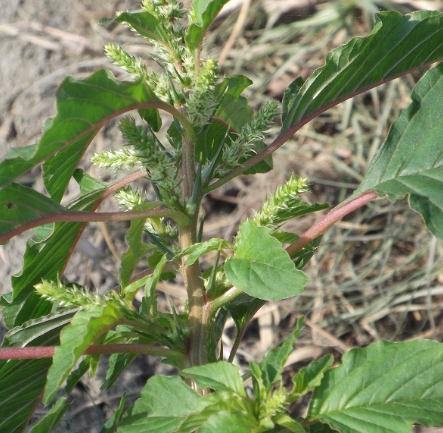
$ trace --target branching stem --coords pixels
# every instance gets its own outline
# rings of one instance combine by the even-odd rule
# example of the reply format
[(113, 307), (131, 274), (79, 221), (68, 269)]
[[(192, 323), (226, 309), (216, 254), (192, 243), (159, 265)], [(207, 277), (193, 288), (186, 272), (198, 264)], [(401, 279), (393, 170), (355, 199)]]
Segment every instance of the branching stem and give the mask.
[(286, 248), (287, 253), (291, 256), (298, 252), (312, 241), (323, 233), (336, 222), (345, 216), (373, 200), (379, 197), (375, 191), (370, 191), (364, 193), (357, 197), (331, 210), (327, 215), (317, 222), (297, 239), (296, 241)]
[[(108, 345), (92, 345), (87, 348), (83, 354), (86, 355), (97, 355), (119, 353), (127, 353), (142, 354), (154, 356), (173, 358), (179, 360), (183, 360), (183, 354), (164, 348), (149, 345), (139, 344), (110, 344)], [(30, 347), (18, 348), (14, 347), (4, 348), (0, 348), (0, 361), (16, 359), (31, 359), (52, 358), (55, 350), (55, 346), (49, 347)]]

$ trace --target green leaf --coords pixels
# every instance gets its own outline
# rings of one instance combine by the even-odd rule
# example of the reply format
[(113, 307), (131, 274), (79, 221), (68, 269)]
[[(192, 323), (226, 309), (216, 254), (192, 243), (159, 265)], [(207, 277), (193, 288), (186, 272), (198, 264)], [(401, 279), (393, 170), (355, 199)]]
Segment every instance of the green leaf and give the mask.
[(337, 433), (338, 431), (334, 429), (332, 429), (329, 425), (320, 423), (316, 423), (312, 425), (311, 425), (306, 428), (306, 432), (309, 433)]
[(22, 226), (35, 220), (50, 215), (57, 215), (67, 211), (67, 209), (51, 199), (30, 188), (14, 183), (0, 190), (0, 213), (2, 216), (0, 223), (0, 236), (10, 233), (6, 240), (14, 235), (14, 230), (18, 226)]
[(69, 77), (62, 82), (57, 94), (57, 104), (58, 114), (50, 123), (49, 127), (45, 130), (39, 143), (31, 146), (12, 150), (0, 164), (0, 187), (8, 185), (12, 180), (46, 160), (44, 167), (44, 179), (46, 188), (54, 200), (60, 201), (79, 160), (98, 131), (110, 120), (128, 111), (151, 107), (168, 106), (158, 100), (150, 89), (141, 82), (117, 81), (109, 71), (100, 70), (84, 80), (79, 80)]
[(273, 418), (273, 419), (276, 424), (280, 426), (284, 427), (291, 432), (296, 433), (306, 433), (306, 432), (302, 425), (298, 422), (291, 418), (287, 415), (279, 415)]
[(142, 311), (147, 315), (154, 317), (157, 315), (157, 309), (156, 288), (162, 274), (163, 269), (166, 264), (168, 260), (166, 254), (164, 254), (156, 265), (154, 272), (149, 277), (145, 284), (145, 290), (143, 300), (143, 304)]
[[(128, 231), (127, 230), (126, 238), (129, 248), (121, 257), (120, 276), (121, 286), (125, 293), (127, 293), (124, 289), (128, 284), (134, 270), (141, 259), (150, 251), (157, 248), (151, 244), (143, 243), (142, 240), (146, 219), (141, 219), (139, 220), (133, 220)], [(152, 206), (139, 205), (134, 207), (134, 210), (143, 210), (152, 208)]]
[[(211, 168), (217, 164), (221, 157), (220, 147), (223, 146), (225, 141), (235, 139), (235, 135), (231, 130), (238, 133), (245, 125), (253, 120), (254, 114), (247, 101), (244, 97), (240, 96), (244, 89), (251, 85), (252, 81), (248, 78), (244, 76), (239, 75), (227, 78), (220, 84), (216, 87), (214, 98), (219, 103), (213, 119), (205, 129), (198, 135), (195, 150), (195, 154), (198, 161), (204, 163), (211, 159)], [(244, 173), (249, 174), (264, 173), (269, 171), (272, 167), (272, 157), (268, 157)], [(262, 150), (267, 146), (262, 142), (258, 142), (255, 145), (257, 153)]]
[(250, 415), (245, 414), (241, 412), (228, 412), (220, 411), (211, 416), (198, 430), (199, 433), (219, 433), (226, 430), (228, 427), (229, 433), (249, 433), (258, 427), (257, 421)]
[(171, 377), (159, 376), (161, 375), (150, 378), (141, 393), (141, 398), (137, 400), (133, 406), (125, 414), (122, 421), (119, 426), (119, 433), (169, 433), (174, 431), (187, 416), (194, 411), (195, 407), (201, 396), (186, 385), (178, 376)]
[(430, 427), (443, 425), (443, 343), (426, 340), (417, 340), (405, 343), (378, 342), (363, 349), (354, 349), (344, 355), (341, 366), (327, 371), (321, 384), (314, 392), (307, 419), (326, 423), (343, 433), (353, 433), (357, 431), (368, 433), (410, 433), (413, 423)]
[(290, 397), (291, 401), (294, 401), (320, 385), (325, 373), (331, 366), (334, 361), (333, 355), (326, 355), (320, 359), (312, 362), (307, 366), (302, 368), (292, 379), (294, 386), (291, 392)]
[(118, 424), (123, 411), (126, 397), (126, 393), (124, 393), (121, 399), (118, 407), (116, 411), (113, 415), (106, 423), (100, 433), (116, 433), (117, 431)]
[(288, 114), (288, 112), (291, 100), (295, 99), (299, 92), (303, 84), (303, 78), (299, 77), (293, 81), (288, 87), (284, 93), (282, 103), (282, 123), (284, 123)]
[[(0, 431), (17, 433), (23, 431), (41, 399), (41, 395), (46, 381), (46, 375), (52, 361), (51, 359), (41, 359), (39, 360), (11, 360), (7, 362), (0, 362)], [(58, 343), (58, 335), (62, 326), (69, 322), (74, 313), (70, 311), (55, 314), (26, 322), (22, 326), (13, 329), (6, 335), (3, 345), (7, 347), (42, 346), (50, 346)]]
[(210, 363), (205, 365), (188, 368), (183, 370), (181, 373), (184, 377), (193, 379), (201, 389), (208, 387), (218, 392), (227, 391), (233, 391), (243, 397), (247, 397), (243, 386), (243, 382), (239, 374), (239, 367), (225, 361), (219, 361), (221, 362)]
[(265, 303), (263, 300), (251, 297), (244, 292), (224, 307), (229, 311), (237, 329), (239, 331), (248, 324), (249, 321)]
[(387, 194), (391, 200), (401, 199), (408, 195), (411, 207), (422, 214), (428, 228), (437, 236), (443, 239), (443, 155), (441, 143), (441, 138), (443, 134), (443, 110), (441, 104), (441, 99), (443, 91), (443, 63), (441, 63), (423, 77), (416, 86), (412, 94), (413, 101), (403, 112), (392, 127), (386, 141), (375, 158), (355, 194), (359, 194), (366, 191), (374, 190), (381, 194)]
[(56, 402), (50, 409), (43, 419), (39, 420), (36, 424), (35, 423), (29, 431), (29, 433), (48, 433), (52, 431), (56, 426), (71, 404), (65, 399), (67, 398), (61, 397)]
[(289, 356), (293, 351), (294, 345), (304, 321), (304, 316), (296, 321), (297, 322), (295, 331), (286, 338), (282, 345), (275, 349), (269, 351), (265, 358), (263, 360), (260, 367), (262, 372), (263, 383), (267, 390), (270, 390), (273, 384), (281, 379), (281, 373)]
[[(40, 283), (42, 279), (50, 281), (55, 280), (63, 273), (64, 269), (81, 234), (85, 227), (86, 223), (57, 223), (54, 227), (54, 232), (50, 238), (46, 240), (46, 235), (42, 238), (28, 241), (26, 251), (24, 255), (24, 264), (21, 272), (12, 278), (13, 294), (7, 294), (1, 298), (0, 303), (5, 323), (8, 328), (20, 325), (30, 319), (49, 314), (52, 304), (36, 294), (33, 285)], [(79, 176), (78, 181), (85, 194), (69, 205), (70, 210), (94, 211), (102, 200), (109, 186), (97, 181), (92, 182), (92, 179), (87, 176)]]
[(195, 21), (189, 26), (187, 34), (185, 38), (187, 44), (191, 51), (194, 51), (200, 47), (205, 34), (207, 30), (210, 26), (223, 7), (229, 0), (194, 0), (192, 3), (192, 13)]
[(291, 128), (316, 116), (331, 106), (383, 82), (388, 81), (424, 65), (437, 61), (443, 57), (443, 14), (439, 12), (419, 11), (403, 16), (396, 12), (382, 12), (376, 15), (376, 23), (370, 36), (353, 38), (350, 42), (334, 50), (328, 55), (324, 66), (318, 69), (307, 79), (297, 93), (296, 88), (300, 82), (293, 86), (287, 95), (292, 98), (285, 103), (285, 117), (282, 132), (286, 132)]
[(308, 279), (303, 272), (296, 269), (294, 264), (278, 240), (271, 236), (269, 228), (257, 227), (253, 221), (246, 221), (240, 228), (234, 247), (234, 258), (226, 260), (225, 271), (230, 282), (239, 289), (254, 297), (265, 300), (281, 300), (295, 295), (301, 292)]
[(0, 431), (7, 433), (22, 433), (26, 427), (37, 406), (41, 400), (41, 396), (46, 380), (46, 373), (51, 363), (51, 359), (41, 359), (39, 360), (26, 360), (2, 362), (0, 364)]
[(232, 245), (228, 242), (222, 239), (217, 238), (213, 238), (209, 240), (201, 243), (196, 243), (191, 246), (177, 255), (173, 259), (175, 260), (185, 256), (189, 255), (185, 262), (185, 265), (191, 265), (197, 261), (199, 257), (211, 251), (220, 250), (224, 248), (231, 249)]
[[(197, 431), (200, 432), (202, 428), (211, 428), (219, 413), (232, 414), (235, 418), (238, 414), (241, 427), (245, 423), (250, 429), (248, 431), (254, 431), (252, 427), (259, 427), (255, 417), (255, 405), (253, 401), (247, 397), (242, 397), (235, 393), (231, 392), (217, 392), (208, 395), (200, 399), (196, 404), (194, 409), (180, 425), (180, 427), (173, 433), (189, 433)], [(227, 425), (231, 427), (229, 421), (222, 430), (226, 430)], [(239, 430), (242, 432), (245, 430)]]
[(66, 326), (62, 331), (60, 337), (60, 345), (55, 348), (52, 365), (49, 371), (44, 396), (44, 403), (49, 403), (83, 353), (98, 337), (109, 329), (121, 319), (121, 311), (114, 303), (109, 301), (108, 306), (97, 305), (93, 305), (84, 310), (79, 311), (73, 318), (70, 325)]

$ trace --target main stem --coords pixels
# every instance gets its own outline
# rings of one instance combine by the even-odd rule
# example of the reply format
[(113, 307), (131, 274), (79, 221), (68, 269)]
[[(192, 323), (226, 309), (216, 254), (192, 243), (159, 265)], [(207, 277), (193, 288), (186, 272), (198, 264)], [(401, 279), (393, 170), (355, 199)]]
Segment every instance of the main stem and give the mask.
[[(181, 259), (182, 274), (187, 292), (189, 305), (189, 327), (190, 333), (188, 349), (188, 362), (190, 366), (201, 365), (208, 362), (209, 327), (208, 318), (205, 307), (205, 292), (198, 261), (190, 265), (186, 265), (186, 256)], [(196, 177), (194, 153), (194, 143), (185, 139), (183, 143), (182, 173), (183, 175), (183, 193), (185, 202), (189, 202), (193, 194)], [(180, 245), (182, 251), (193, 245), (197, 240), (197, 229), (198, 211), (200, 203), (200, 197), (197, 201), (195, 209), (190, 216), (190, 222), (180, 227)]]

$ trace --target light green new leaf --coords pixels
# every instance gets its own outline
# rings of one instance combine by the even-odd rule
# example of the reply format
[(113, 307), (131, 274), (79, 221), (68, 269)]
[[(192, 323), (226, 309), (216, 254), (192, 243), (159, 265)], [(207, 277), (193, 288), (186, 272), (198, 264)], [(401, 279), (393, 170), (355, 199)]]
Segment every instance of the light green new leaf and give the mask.
[(289, 431), (293, 433), (306, 433), (306, 432), (302, 425), (293, 419), (288, 416), (283, 414), (284, 415), (279, 415), (275, 417), (273, 419), (276, 424), (280, 426), (284, 427)]
[(320, 385), (325, 373), (331, 366), (334, 360), (333, 355), (326, 355), (320, 359), (312, 362), (307, 366), (302, 368), (292, 379), (294, 386), (291, 392), (290, 397), (291, 401), (294, 401)]
[(126, 394), (125, 392), (121, 398), (119, 405), (116, 411), (113, 415), (106, 423), (100, 432), (101, 433), (116, 433), (119, 420), (123, 411), (126, 398)]
[(135, 403), (125, 414), (122, 421), (119, 426), (119, 433), (172, 433), (188, 415), (193, 412), (201, 396), (190, 388), (177, 376), (167, 377), (158, 375), (150, 378), (141, 393), (141, 397)]
[(403, 16), (396, 12), (382, 12), (376, 15), (376, 23), (370, 36), (353, 38), (350, 42), (334, 50), (327, 56), (325, 65), (314, 72), (297, 91), (300, 81), (295, 85), (289, 87), (284, 106), (285, 117), (282, 132), (286, 132), (293, 126), (316, 116), (331, 106), (383, 82), (388, 81), (424, 65), (440, 60), (443, 56), (443, 14), (439, 12), (419, 11)]
[(173, 259), (175, 260), (187, 255), (189, 255), (185, 262), (185, 265), (192, 265), (200, 257), (208, 252), (216, 250), (220, 250), (224, 248), (231, 249), (232, 245), (228, 242), (222, 239), (217, 238), (213, 238), (209, 240), (201, 243), (196, 243), (191, 246), (177, 255)]
[(443, 239), (443, 148), (441, 138), (443, 134), (443, 109), (442, 105), (443, 85), (443, 63), (440, 63), (423, 77), (416, 86), (412, 95), (413, 103), (406, 108), (392, 127), (386, 141), (375, 158), (356, 193), (374, 190), (382, 194), (387, 194), (390, 199), (394, 200), (403, 198), (408, 194), (411, 207), (422, 214), (428, 228), (437, 236)]
[(57, 401), (50, 409), (43, 419), (39, 420), (36, 424), (35, 423), (29, 431), (29, 433), (48, 433), (52, 431), (56, 426), (71, 404), (67, 400), (66, 398), (62, 397), (57, 400)]
[(71, 77), (66, 78), (61, 85), (57, 94), (57, 116), (49, 123), (38, 144), (11, 150), (0, 164), (0, 187), (8, 185), (16, 178), (32, 168), (46, 160), (44, 167), (44, 179), (46, 188), (54, 200), (60, 201), (79, 160), (96, 134), (108, 121), (129, 111), (150, 108), (170, 107), (166, 104), (162, 103), (146, 85), (139, 82), (117, 81), (109, 71), (100, 70), (83, 80), (77, 80)]
[(276, 301), (290, 297), (302, 292), (308, 278), (302, 271), (298, 270), (278, 240), (271, 236), (269, 229), (257, 226), (252, 220), (241, 225), (234, 247), (234, 258), (226, 260), (225, 271), (230, 282), (239, 289), (256, 298)]
[(194, 0), (192, 3), (192, 13), (194, 21), (189, 27), (188, 32), (185, 39), (188, 46), (193, 52), (200, 46), (205, 34), (207, 30), (222, 8), (229, 0)]
[(102, 334), (108, 330), (118, 322), (122, 316), (120, 309), (114, 302), (109, 301), (107, 306), (97, 305), (93, 305), (84, 310), (79, 311), (73, 318), (70, 325), (66, 326), (62, 331), (60, 335), (60, 345), (55, 348), (52, 365), (48, 373), (47, 383), (45, 388), (44, 399), (45, 404), (49, 403), (85, 350)]
[(258, 424), (256, 420), (249, 415), (241, 412), (227, 412), (221, 411), (212, 415), (198, 430), (199, 433), (219, 433), (223, 431), (229, 431), (229, 433), (249, 433), (258, 428)]
[(239, 367), (225, 361), (219, 361), (221, 362), (210, 363), (205, 365), (188, 368), (183, 370), (181, 373), (184, 377), (193, 379), (201, 389), (208, 387), (218, 392), (227, 391), (233, 391), (243, 397), (247, 397), (243, 386), (243, 382), (239, 374)]
[(354, 349), (344, 355), (341, 366), (327, 371), (321, 384), (314, 392), (307, 419), (312, 421), (317, 420), (327, 424), (343, 433), (353, 433), (357, 431), (368, 433), (410, 433), (413, 424), (428, 426), (443, 426), (443, 343), (426, 340), (418, 340), (405, 343), (378, 342), (363, 349)]
[[(255, 415), (256, 406), (254, 401), (247, 397), (240, 397), (237, 393), (229, 392), (216, 392), (201, 398), (196, 404), (194, 409), (180, 425), (180, 427), (173, 433), (189, 433), (197, 431), (200, 432), (203, 427), (212, 428), (214, 418), (221, 412), (233, 415), (235, 419), (237, 414), (242, 421), (241, 426), (244, 423), (250, 427), (250, 431), (254, 431), (253, 427), (259, 427)], [(229, 427), (231, 427), (230, 423), (228, 422)], [(242, 432), (245, 430), (239, 430)]]
[(294, 332), (286, 338), (282, 345), (272, 350), (270, 350), (262, 362), (260, 367), (262, 372), (263, 383), (267, 390), (270, 390), (274, 383), (281, 379), (281, 373), (289, 356), (293, 351), (295, 342), (302, 327), (304, 322), (304, 317), (297, 320), (296, 328)]
[[(124, 253), (121, 258), (120, 275), (121, 286), (124, 288), (128, 285), (133, 272), (139, 261), (150, 251), (157, 248), (151, 244), (143, 243), (142, 240), (146, 219), (133, 220), (129, 229), (126, 235), (126, 239), (129, 247), (127, 252)], [(133, 210), (147, 210), (158, 206), (158, 204), (146, 203), (145, 204), (134, 206)]]

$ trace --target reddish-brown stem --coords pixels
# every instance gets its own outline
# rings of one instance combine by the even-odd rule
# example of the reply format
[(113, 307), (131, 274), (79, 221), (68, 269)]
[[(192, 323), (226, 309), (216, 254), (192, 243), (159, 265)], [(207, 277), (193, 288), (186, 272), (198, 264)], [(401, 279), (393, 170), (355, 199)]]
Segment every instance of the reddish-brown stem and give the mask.
[(411, 73), (417, 70), (430, 65), (433, 62), (429, 62), (418, 67), (381, 80), (363, 88), (359, 89), (320, 107), (316, 110), (297, 121), (284, 132), (275, 139), (271, 144), (248, 160), (218, 180), (207, 187), (205, 192), (209, 192), (214, 190), (223, 185), (232, 179), (240, 175), (250, 168), (256, 165), (272, 154), (294, 135), (299, 129), (324, 112), (348, 99), (400, 77)]
[[(84, 355), (97, 355), (117, 353), (125, 353), (144, 354), (163, 357), (171, 357), (171, 355), (176, 355), (174, 357), (183, 356), (177, 352), (174, 352), (168, 349), (148, 345), (138, 344), (110, 344), (108, 345), (91, 345), (85, 350)], [(17, 348), (13, 347), (7, 348), (0, 348), (0, 360), (25, 359), (33, 359), (52, 358), (56, 347), (52, 346), (50, 347), (31, 347)]]
[(317, 222), (297, 239), (296, 241), (286, 248), (286, 250), (291, 257), (319, 236), (340, 219), (378, 197), (377, 193), (374, 191), (370, 191), (364, 193), (357, 197), (331, 210), (327, 215)]
[(153, 218), (164, 217), (174, 219), (179, 225), (187, 222), (189, 217), (178, 211), (162, 208), (159, 209), (142, 210), (125, 212), (63, 212), (58, 214), (48, 215), (28, 222), (5, 234), (0, 237), (0, 244), (5, 242), (15, 236), (35, 227), (51, 223), (64, 222), (105, 222), (126, 221), (144, 218)]

